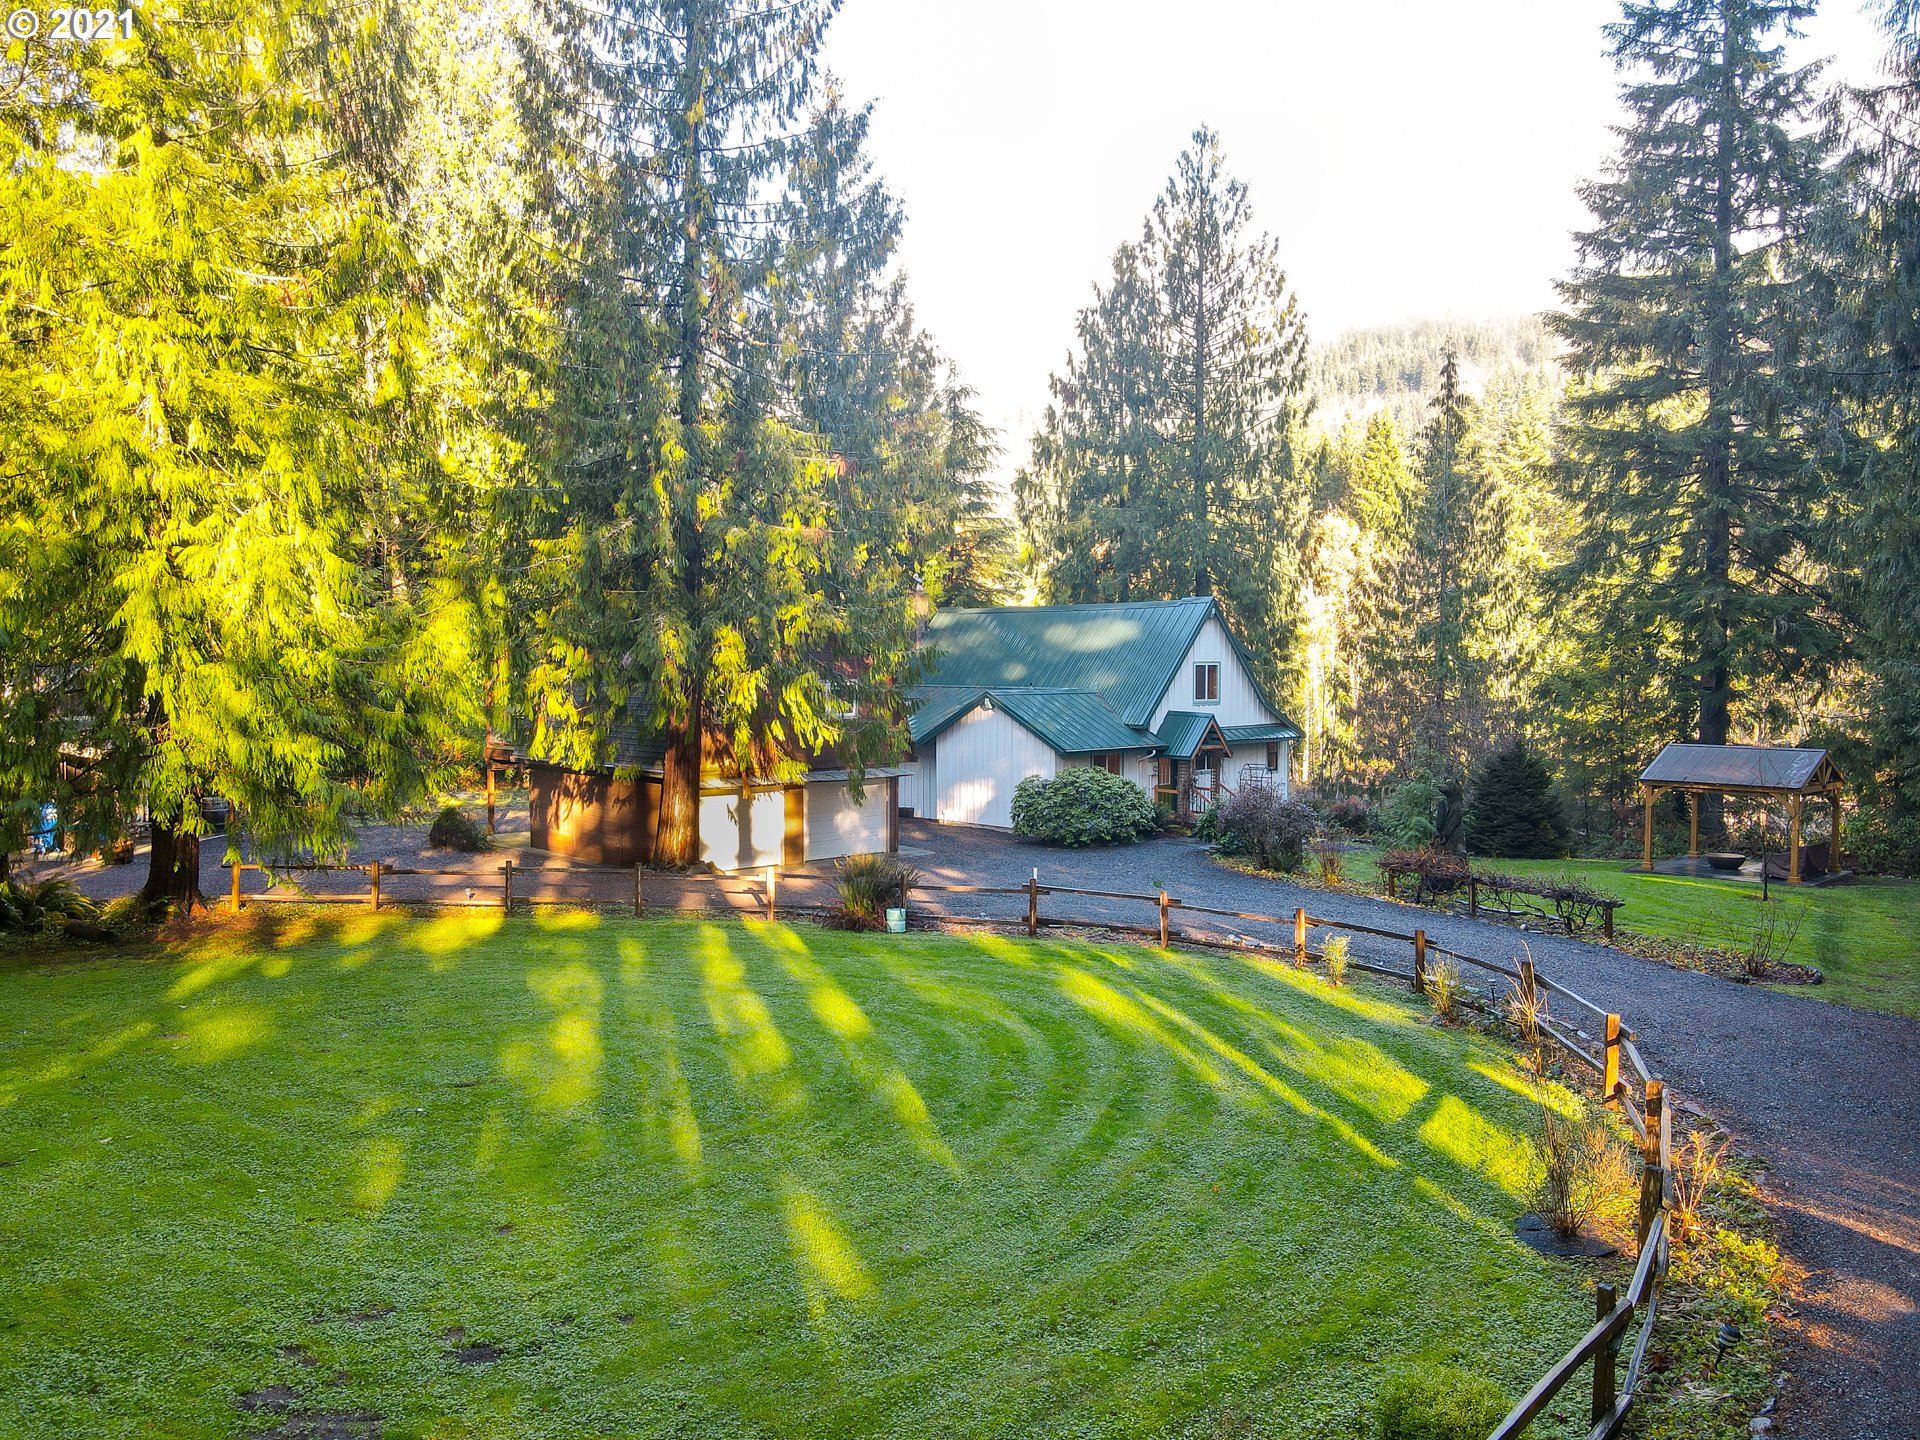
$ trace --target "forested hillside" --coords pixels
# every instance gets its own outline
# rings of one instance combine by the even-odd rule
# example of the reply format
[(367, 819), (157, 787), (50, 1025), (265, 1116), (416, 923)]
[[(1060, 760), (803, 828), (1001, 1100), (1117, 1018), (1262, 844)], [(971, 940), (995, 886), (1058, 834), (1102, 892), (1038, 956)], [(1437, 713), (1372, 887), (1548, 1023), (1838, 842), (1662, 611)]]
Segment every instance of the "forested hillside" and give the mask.
[(1542, 316), (1525, 316), (1466, 320), (1419, 320), (1397, 325), (1355, 330), (1315, 341), (1309, 353), (1307, 388), (1317, 426), (1334, 431), (1349, 420), (1384, 407), (1408, 433), (1420, 428), (1427, 403), (1438, 387), (1444, 354), (1450, 349), (1456, 356), (1462, 385), (1474, 394), (1521, 379), (1558, 381), (1561, 345)]

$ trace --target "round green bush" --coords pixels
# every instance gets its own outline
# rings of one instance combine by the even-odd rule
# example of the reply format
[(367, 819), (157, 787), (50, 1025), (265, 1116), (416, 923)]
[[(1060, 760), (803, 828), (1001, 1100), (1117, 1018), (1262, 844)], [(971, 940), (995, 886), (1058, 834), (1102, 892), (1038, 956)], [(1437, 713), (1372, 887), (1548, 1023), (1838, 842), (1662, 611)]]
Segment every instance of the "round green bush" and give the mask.
[(1406, 849), (1421, 849), (1431, 844), (1436, 836), (1435, 813), (1440, 797), (1440, 790), (1427, 780), (1413, 779), (1401, 783), (1392, 789), (1376, 813), (1377, 830), (1391, 846)]
[(448, 805), (437, 814), (429, 829), (428, 840), (432, 848), (474, 853), (492, 849), (492, 841), (479, 824), (455, 806)]
[(1512, 1404), (1500, 1386), (1485, 1376), (1451, 1365), (1418, 1367), (1401, 1371), (1390, 1378), (1381, 1392), (1377, 1407), (1379, 1440), (1484, 1440), (1506, 1417)]
[(1153, 803), (1139, 787), (1123, 777), (1093, 767), (1076, 766), (1061, 771), (1050, 780), (1031, 775), (1017, 785), (1012, 802), (1013, 834), (1061, 845), (1078, 846), (1129, 843), (1158, 829), (1158, 815)]

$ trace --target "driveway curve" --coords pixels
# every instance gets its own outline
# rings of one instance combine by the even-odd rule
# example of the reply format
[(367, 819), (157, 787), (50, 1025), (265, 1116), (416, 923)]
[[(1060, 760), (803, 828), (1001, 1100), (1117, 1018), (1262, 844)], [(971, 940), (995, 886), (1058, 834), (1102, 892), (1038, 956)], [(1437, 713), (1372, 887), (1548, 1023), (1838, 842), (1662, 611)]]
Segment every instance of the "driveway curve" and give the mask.
[[(930, 883), (1020, 886), (1037, 869), (1041, 883), (1143, 893), (1163, 887), (1174, 897), (1218, 908), (1282, 914), (1303, 906), (1319, 917), (1405, 931), (1420, 925), (1440, 945), (1497, 961), (1518, 955), (1523, 938), (1543, 972), (1628, 1019), (1648, 1060), (1682, 1096), (1709, 1111), (1771, 1167), (1768, 1182), (1788, 1252), (1810, 1272), (1790, 1326), (1793, 1374), (1771, 1432), (1788, 1440), (1920, 1440), (1920, 1107), (1920, 1023), (1667, 967), (1606, 947), (1368, 898), (1314, 890), (1217, 867), (1198, 842), (1160, 838), (1131, 847), (1082, 851), (1028, 845), (997, 831), (905, 821), (901, 845)], [(1153, 910), (1138, 903), (1050, 896), (1041, 913), (1139, 925), (1153, 923)], [(1196, 937), (1292, 943), (1281, 928), (1186, 915), (1177, 923)], [(1024, 917), (1026, 901), (1012, 896), (950, 895), (937, 908), (955, 914)], [(1355, 955), (1408, 968), (1404, 946), (1356, 935)]]

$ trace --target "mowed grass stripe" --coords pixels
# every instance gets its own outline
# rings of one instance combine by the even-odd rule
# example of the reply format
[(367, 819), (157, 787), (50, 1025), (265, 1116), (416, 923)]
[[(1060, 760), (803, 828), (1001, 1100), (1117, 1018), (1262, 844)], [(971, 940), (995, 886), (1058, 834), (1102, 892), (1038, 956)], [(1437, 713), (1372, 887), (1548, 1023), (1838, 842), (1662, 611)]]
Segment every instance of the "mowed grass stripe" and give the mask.
[[(316, 917), (218, 931), (171, 955), (0, 970), (0, 1003), (14, 1019), (0, 1051), (0, 1178), (18, 1200), (0, 1215), (0, 1434), (236, 1436), (280, 1423), (239, 1409), (240, 1395), (283, 1384), (313, 1413), (374, 1412), (393, 1436), (1313, 1435), (1354, 1433), (1391, 1362), (1418, 1358), (1488, 1365), (1517, 1392), (1581, 1331), (1589, 1303), (1578, 1276), (1513, 1241), (1528, 1102), (1505, 1054), (1381, 992), (1344, 991), (1270, 962), (1003, 936), (862, 937), (789, 926), (552, 916)], [(460, 1364), (457, 1334), (503, 1347), (495, 1364)]]

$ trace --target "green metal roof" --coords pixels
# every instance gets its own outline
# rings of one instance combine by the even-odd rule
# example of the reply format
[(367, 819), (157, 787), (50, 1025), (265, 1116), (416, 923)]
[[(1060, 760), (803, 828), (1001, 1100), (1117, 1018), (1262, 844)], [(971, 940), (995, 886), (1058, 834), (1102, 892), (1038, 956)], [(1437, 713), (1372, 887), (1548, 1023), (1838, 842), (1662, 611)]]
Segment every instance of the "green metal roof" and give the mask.
[(942, 610), (933, 615), (927, 639), (934, 652), (929, 680), (942, 687), (955, 686), (1044, 688), (1095, 691), (1130, 725), (1146, 725), (1202, 626), (1217, 610), (1211, 597), (1156, 602)]
[(1167, 756), (1176, 759), (1192, 759), (1211, 732), (1219, 729), (1211, 715), (1199, 712), (1181, 711), (1170, 711), (1164, 718), (1154, 737), (1156, 743)]
[(988, 697), (1059, 753), (1078, 754), (1152, 749), (1153, 740), (1146, 732), (1127, 726), (1099, 694), (1086, 690), (1019, 688), (995, 688)]
[(1290, 741), (1302, 738), (1299, 729), (1287, 722), (1222, 727), (1222, 732), (1229, 745), (1274, 741)]
[(909, 718), (910, 735), (915, 744), (924, 743), (936, 736), (972, 709), (987, 693), (983, 687), (928, 684), (914, 687), (911, 693), (919, 706)]

